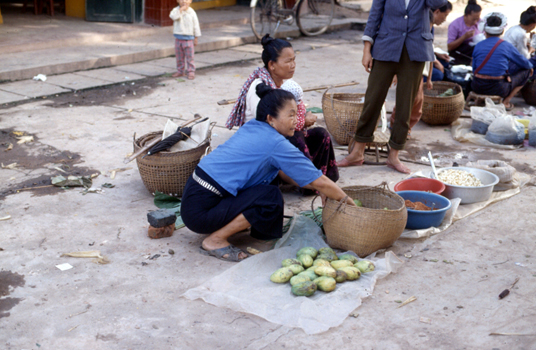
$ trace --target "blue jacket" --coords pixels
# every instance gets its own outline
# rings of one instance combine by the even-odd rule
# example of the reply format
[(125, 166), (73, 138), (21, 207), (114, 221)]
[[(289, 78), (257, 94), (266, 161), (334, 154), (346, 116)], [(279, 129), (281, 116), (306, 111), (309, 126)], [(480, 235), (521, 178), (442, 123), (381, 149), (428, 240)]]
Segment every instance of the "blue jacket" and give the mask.
[(364, 35), (371, 37), (374, 41), (372, 48), (372, 56), (375, 60), (386, 61), (399, 62), (404, 44), (405, 44), (410, 57), (411, 61), (425, 62), (434, 60), (433, 47), (433, 35), (430, 31), (429, 9), (434, 8), (438, 8), (444, 6), (448, 0), (410, 0), (406, 10), (405, 0), (374, 0), (369, 15)]

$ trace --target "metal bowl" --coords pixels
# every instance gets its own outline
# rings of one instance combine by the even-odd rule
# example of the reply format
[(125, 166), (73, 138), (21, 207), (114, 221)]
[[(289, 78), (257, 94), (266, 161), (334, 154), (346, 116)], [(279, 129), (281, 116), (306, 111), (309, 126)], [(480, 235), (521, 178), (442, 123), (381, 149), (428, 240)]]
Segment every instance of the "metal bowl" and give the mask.
[(493, 191), (494, 187), (499, 181), (498, 176), (490, 172), (483, 170), (474, 168), (462, 167), (451, 167), (449, 168), (444, 168), (438, 171), (438, 174), (449, 169), (466, 171), (472, 174), (482, 182), (483, 186), (463, 186), (451, 185), (443, 182), (446, 188), (442, 195), (450, 199), (459, 198), (461, 199), (461, 204), (467, 204), (485, 201), (489, 199)]

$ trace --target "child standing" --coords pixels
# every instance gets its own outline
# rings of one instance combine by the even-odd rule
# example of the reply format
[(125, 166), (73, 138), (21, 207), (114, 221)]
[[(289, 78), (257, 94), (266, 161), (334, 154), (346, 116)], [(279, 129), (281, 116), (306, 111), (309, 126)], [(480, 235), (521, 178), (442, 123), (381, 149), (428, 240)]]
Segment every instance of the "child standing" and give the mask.
[(178, 6), (173, 9), (170, 14), (170, 18), (174, 21), (174, 26), (173, 31), (175, 39), (175, 49), (177, 65), (177, 72), (171, 76), (175, 78), (186, 75), (189, 80), (195, 79), (194, 48), (198, 42), (198, 38), (201, 34), (199, 23), (196, 13), (191, 7), (190, 9), (191, 0), (177, 0)]

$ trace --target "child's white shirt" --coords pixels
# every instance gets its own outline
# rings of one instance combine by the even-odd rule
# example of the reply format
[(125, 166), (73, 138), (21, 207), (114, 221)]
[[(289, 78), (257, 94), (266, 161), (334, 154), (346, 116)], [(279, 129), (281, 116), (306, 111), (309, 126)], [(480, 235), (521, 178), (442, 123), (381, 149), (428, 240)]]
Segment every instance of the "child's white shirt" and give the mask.
[(184, 35), (197, 37), (201, 36), (201, 32), (199, 24), (198, 18), (195, 11), (190, 7), (185, 11), (180, 11), (180, 6), (176, 6), (171, 12), (169, 16), (174, 21), (173, 30), (173, 34), (180, 35)]

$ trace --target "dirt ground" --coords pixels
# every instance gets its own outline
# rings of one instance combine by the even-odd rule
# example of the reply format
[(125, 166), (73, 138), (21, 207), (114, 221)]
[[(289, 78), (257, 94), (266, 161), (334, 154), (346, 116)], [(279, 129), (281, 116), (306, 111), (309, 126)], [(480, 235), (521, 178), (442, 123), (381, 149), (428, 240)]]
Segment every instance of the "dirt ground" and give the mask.
[[(0, 110), (0, 146), (13, 143), (13, 150), (0, 152), (0, 160), (5, 166), (17, 161), (18, 167), (0, 170), (0, 218), (10, 214), (11, 218), (0, 222), (0, 255), (3, 259), (0, 274), (0, 347), (4, 349), (300, 349), (304, 348), (349, 349), (535, 349), (536, 290), (534, 185), (524, 187), (521, 193), (454, 224), (446, 231), (424, 240), (398, 240), (390, 249), (405, 263), (399, 271), (378, 282), (373, 294), (343, 324), (319, 335), (306, 335), (302, 330), (283, 327), (251, 315), (181, 298), (181, 294), (233, 266), (197, 253), (203, 237), (183, 227), (170, 238), (151, 240), (147, 237), (147, 211), (155, 209), (151, 194), (144, 188), (135, 163), (123, 164), (123, 160), (132, 150), (132, 137), (161, 129), (169, 117), (185, 121), (198, 112), (217, 122), (211, 143), (214, 148), (233, 134), (223, 126), (232, 106), (218, 106), (215, 101), (233, 98), (258, 61), (198, 71), (195, 81), (182, 81), (165, 77), (40, 100)], [(347, 31), (292, 41), (299, 52), (295, 78), (303, 87), (358, 81), (358, 86), (341, 91), (365, 92), (368, 77), (360, 65), (362, 46), (359, 31)], [(413, 171), (430, 169), (420, 158), (430, 150), (449, 163), (460, 153), (463, 161), (495, 158), (507, 161), (520, 171), (533, 175), (536, 168), (535, 148), (506, 151), (453, 141), (449, 127), (420, 124), (416, 125), (404, 156)], [(341, 169), (340, 185), (378, 185), (385, 180), (391, 187), (405, 177), (381, 165)], [(50, 176), (71, 174), (88, 175), (99, 173), (93, 180), (94, 187), (110, 182), (116, 187), (84, 195), (81, 189), (42, 188), (31, 191), (21, 189), (45, 184)], [(104, 266), (84, 259), (60, 257), (64, 252), (98, 250), (112, 262)], [(312, 197), (307, 197), (285, 192), (286, 214), (310, 208)], [(321, 107), (322, 91), (305, 93), (306, 104)], [(18, 145), (15, 130), (34, 137), (34, 142)], [(518, 279), (507, 298), (499, 300), (498, 294)], [(399, 309), (396, 301), (415, 296), (417, 300)], [(241, 236), (241, 245), (262, 246), (246, 236)], [(70, 263), (74, 268), (61, 272), (55, 265)], [(493, 336), (492, 332), (533, 335)], [(395, 94), (391, 91), (388, 106), (392, 106)], [(338, 160), (347, 152), (337, 149)]]

